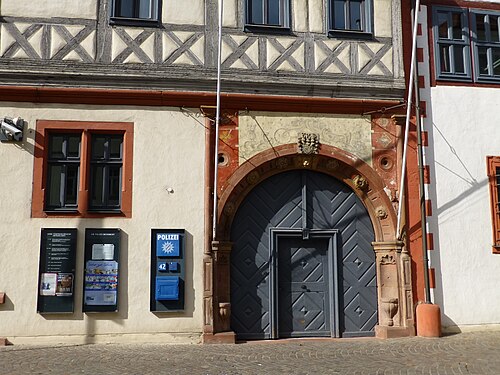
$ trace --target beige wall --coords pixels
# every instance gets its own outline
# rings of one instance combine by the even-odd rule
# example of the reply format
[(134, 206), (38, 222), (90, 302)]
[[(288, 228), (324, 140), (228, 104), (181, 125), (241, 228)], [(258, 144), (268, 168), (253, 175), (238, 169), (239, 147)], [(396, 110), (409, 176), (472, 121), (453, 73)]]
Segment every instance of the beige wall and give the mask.
[(318, 134), (320, 143), (331, 145), (354, 154), (362, 160), (371, 165), (372, 161), (371, 126), (370, 119), (362, 116), (350, 115), (307, 114), (291, 113), (250, 112), (248, 113), (240, 113), (239, 122), (239, 148), (240, 164), (261, 152), (273, 147), (297, 142), (300, 133), (313, 133)]
[(203, 25), (205, 21), (205, 0), (183, 0), (181, 1), (163, 1), (162, 10), (162, 23), (181, 24)]
[(20, 0), (0, 0), (0, 15), (3, 16), (28, 17), (45, 17), (49, 18), (53, 17), (72, 18), (97, 19), (97, 0), (87, 0), (83, 1), (79, 0), (38, 0), (34, 1)]
[[(0, 290), (7, 293), (8, 302), (0, 307), (0, 336), (9, 337), (14, 343), (23, 342), (37, 335), (37, 342), (51, 341), (82, 342), (87, 334), (99, 334), (105, 340), (120, 340), (120, 335), (137, 334), (134, 339), (154, 340), (163, 337), (170, 341), (177, 339), (197, 341), (202, 328), (202, 269), (204, 214), (204, 129), (197, 121), (175, 109), (135, 107), (80, 106), (66, 107), (51, 105), (19, 104), (14, 107), (4, 103), (0, 107), (2, 115), (21, 116), (30, 124), (23, 144), (6, 143), (0, 144), (0, 196), (5, 197), (0, 200), (0, 257), (1, 261)], [(101, 121), (134, 121), (133, 194), (132, 219), (107, 218), (103, 219), (30, 219), (31, 207), (34, 127), (37, 119)], [(42, 316), (36, 313), (40, 235), (41, 228), (78, 228), (77, 268), (75, 284), (75, 314)], [(85, 228), (119, 228), (123, 231), (120, 268), (119, 313), (82, 314), (83, 252)], [(188, 234), (186, 248), (186, 311), (178, 314), (154, 314), (149, 311), (150, 255), (150, 232), (151, 228), (185, 228)], [(168, 186), (174, 190), (173, 194), (167, 193)], [(156, 334), (152, 339), (148, 334)]]

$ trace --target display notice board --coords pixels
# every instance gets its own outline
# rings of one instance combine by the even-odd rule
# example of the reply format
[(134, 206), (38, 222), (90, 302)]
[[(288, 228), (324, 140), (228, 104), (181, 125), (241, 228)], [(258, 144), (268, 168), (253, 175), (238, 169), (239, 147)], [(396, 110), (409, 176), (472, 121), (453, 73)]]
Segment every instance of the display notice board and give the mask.
[(151, 281), (150, 310), (156, 312), (184, 311), (185, 289), (185, 229), (151, 229)]
[(86, 229), (85, 236), (85, 251), (84, 264), (85, 264), (84, 277), (83, 312), (114, 312), (118, 310), (119, 259), (120, 249), (120, 229)]
[(37, 308), (37, 312), (42, 313), (73, 313), (74, 309), (74, 284), (76, 255), (77, 235), (77, 229), (62, 229), (42, 228), (41, 233), (41, 238)]

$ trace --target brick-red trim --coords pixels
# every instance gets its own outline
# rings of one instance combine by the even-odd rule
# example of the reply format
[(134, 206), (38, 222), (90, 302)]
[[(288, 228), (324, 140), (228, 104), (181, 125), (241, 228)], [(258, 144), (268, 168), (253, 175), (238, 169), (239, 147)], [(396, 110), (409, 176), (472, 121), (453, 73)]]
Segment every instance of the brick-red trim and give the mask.
[[(191, 92), (148, 90), (130, 90), (70, 88), (28, 87), (20, 86), (0, 86), (0, 101), (44, 103), (78, 104), (116, 105), (193, 107), (216, 106), (216, 94), (211, 92)], [(400, 100), (383, 100), (336, 98), (289, 96), (223, 93), (221, 98), (222, 108), (227, 109), (290, 112), (359, 114), (386, 109), (400, 104)], [(400, 107), (390, 111), (394, 114), (404, 114), (404, 108)]]
[[(130, 218), (132, 214), (132, 179), (133, 139), (133, 123), (125, 122), (103, 122), (38, 120), (36, 125), (34, 159), (32, 203), (32, 217), (36, 218), (55, 217), (77, 217), (98, 218), (111, 216), (116, 217), (125, 217)], [(89, 148), (88, 150), (89, 133), (93, 131), (123, 133), (124, 137), (123, 144), (123, 163), (121, 213), (93, 213), (87, 211), (88, 207), (89, 178), (87, 164)], [(44, 212), (46, 177), (46, 165), (48, 146), (48, 135), (50, 131), (67, 132), (82, 132), (81, 156), (82, 160), (80, 167), (80, 178), (78, 196), (78, 213), (62, 213)]]

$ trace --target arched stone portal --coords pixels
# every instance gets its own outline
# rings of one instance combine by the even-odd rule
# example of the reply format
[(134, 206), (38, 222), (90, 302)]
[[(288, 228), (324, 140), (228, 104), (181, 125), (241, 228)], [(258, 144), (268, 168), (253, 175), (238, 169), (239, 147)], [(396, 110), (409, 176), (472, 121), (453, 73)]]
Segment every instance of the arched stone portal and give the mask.
[(332, 146), (322, 145), (317, 155), (297, 154), (297, 145), (289, 144), (265, 151), (240, 166), (222, 188), (219, 204), (219, 215), (217, 236), (211, 249), (206, 252), (204, 269), (205, 275), (205, 309), (204, 342), (234, 342), (235, 336), (231, 329), (230, 257), (231, 253), (231, 228), (236, 212), (245, 198), (259, 183), (276, 174), (292, 170), (305, 170), (317, 172), (331, 176), (351, 189), (365, 207), (373, 227), (375, 241), (372, 244), (375, 254), (377, 289), (378, 323), (374, 331), (378, 337), (410, 336), (414, 331), (413, 306), (411, 287), (411, 266), (409, 256), (401, 242), (397, 241), (395, 236), (396, 214), (392, 203), (384, 190), (384, 183), (375, 171), (367, 164), (353, 155)]

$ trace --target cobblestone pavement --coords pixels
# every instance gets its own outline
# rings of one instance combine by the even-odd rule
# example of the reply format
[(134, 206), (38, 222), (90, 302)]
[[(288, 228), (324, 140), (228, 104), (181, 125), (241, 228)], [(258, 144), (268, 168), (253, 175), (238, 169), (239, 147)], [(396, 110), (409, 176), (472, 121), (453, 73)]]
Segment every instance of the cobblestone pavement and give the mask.
[(265, 374), (491, 374), (500, 375), (500, 332), (477, 332), (460, 334), (437, 339), (411, 338), (385, 340), (371, 339), (331, 339), (267, 341), (225, 345), (111, 344), (95, 344), (72, 346), (39, 347), (18, 345), (0, 348), (0, 374), (107, 374), (179, 374), (202, 375)]

